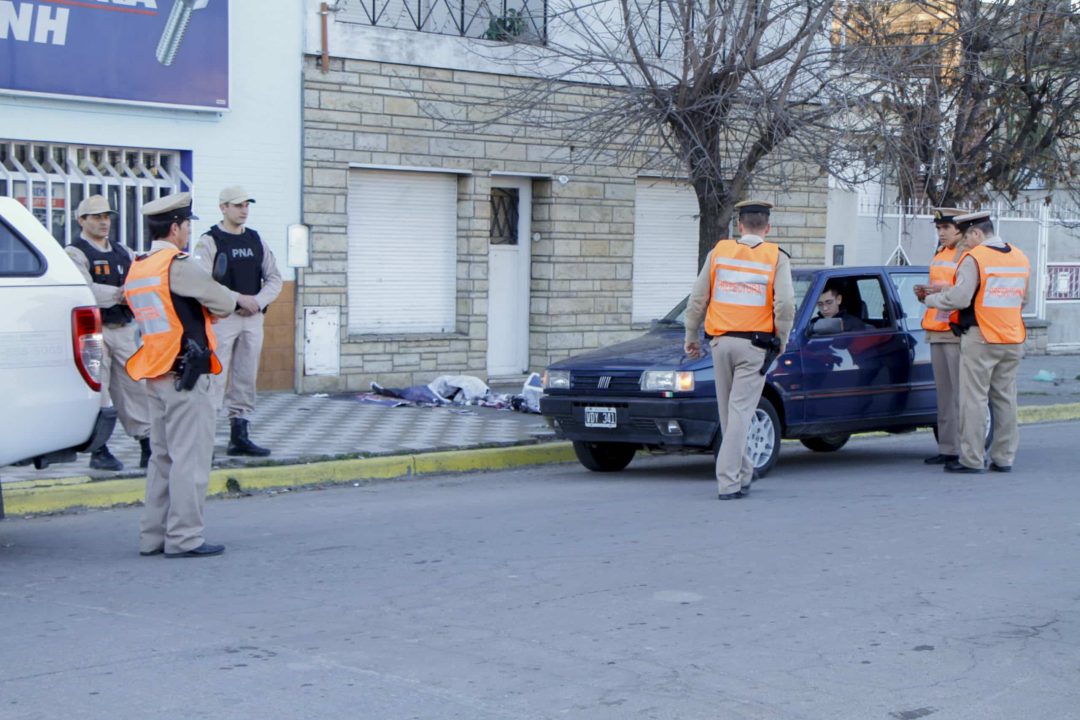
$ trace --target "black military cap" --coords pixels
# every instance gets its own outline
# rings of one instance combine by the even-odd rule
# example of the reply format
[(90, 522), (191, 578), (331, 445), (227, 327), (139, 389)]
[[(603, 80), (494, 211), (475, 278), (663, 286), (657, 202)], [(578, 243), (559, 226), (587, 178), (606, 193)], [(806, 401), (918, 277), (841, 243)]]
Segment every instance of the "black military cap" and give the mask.
[(956, 208), (943, 207), (933, 209), (933, 222), (935, 225), (942, 224), (955, 224), (955, 218), (968, 213), (968, 211)]
[(768, 215), (773, 207), (770, 202), (759, 200), (745, 200), (739, 202), (734, 205), (734, 209), (736, 209), (740, 215), (744, 213), (763, 213)]
[(142, 214), (150, 219), (168, 221), (180, 223), (187, 219), (199, 219), (192, 212), (192, 197), (190, 193), (184, 192), (164, 196), (144, 205), (142, 209)]
[(960, 231), (965, 231), (975, 224), (984, 221), (989, 220), (991, 216), (991, 212), (987, 210), (973, 212), (958, 216), (953, 220)]

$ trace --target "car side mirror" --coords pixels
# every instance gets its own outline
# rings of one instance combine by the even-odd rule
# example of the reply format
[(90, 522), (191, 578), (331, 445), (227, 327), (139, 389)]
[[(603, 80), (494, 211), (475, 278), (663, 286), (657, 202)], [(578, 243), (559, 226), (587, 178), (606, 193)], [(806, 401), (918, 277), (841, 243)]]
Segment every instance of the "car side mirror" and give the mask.
[(821, 317), (812, 322), (808, 330), (810, 335), (833, 335), (841, 333), (843, 330), (842, 320), (836, 317), (830, 318)]

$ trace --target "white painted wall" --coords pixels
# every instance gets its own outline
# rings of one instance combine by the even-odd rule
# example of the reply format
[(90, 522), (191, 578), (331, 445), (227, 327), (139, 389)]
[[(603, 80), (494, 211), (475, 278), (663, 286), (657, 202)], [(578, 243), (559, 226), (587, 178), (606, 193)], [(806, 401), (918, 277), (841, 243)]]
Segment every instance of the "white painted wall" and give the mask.
[(193, 223), (193, 232), (201, 233), (220, 218), (216, 197), (223, 186), (240, 183), (257, 199), (249, 223), (270, 245), (286, 280), (293, 279), (293, 270), (285, 266), (285, 229), (301, 219), (303, 4), (290, 0), (230, 3), (230, 111), (219, 113), (0, 95), (0, 137), (25, 141), (184, 150), (193, 152), (194, 210), (201, 218)]

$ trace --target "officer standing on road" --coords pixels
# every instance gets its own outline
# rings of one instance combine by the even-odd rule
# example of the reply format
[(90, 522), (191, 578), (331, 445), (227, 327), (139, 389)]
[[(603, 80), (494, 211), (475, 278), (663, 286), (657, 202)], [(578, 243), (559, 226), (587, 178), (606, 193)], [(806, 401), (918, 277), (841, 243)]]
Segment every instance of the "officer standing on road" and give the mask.
[(996, 237), (988, 210), (956, 216), (954, 222), (964, 233), (964, 241), (969, 248), (960, 259), (952, 286), (936, 292), (931, 288), (924, 290), (921, 297), (929, 307), (945, 310), (959, 310), (957, 326), (961, 334), (960, 349), (959, 460), (945, 463), (945, 471), (957, 473), (983, 473), (985, 465), (984, 453), (987, 404), (989, 400), (994, 424), (994, 436), (990, 451), (990, 471), (1010, 472), (1018, 445), (1016, 374), (1022, 357), (1026, 331), (1022, 317), (1022, 307), (1027, 298), (1031, 265), (1022, 251)]
[(202, 557), (221, 554), (225, 547), (204, 541), (203, 509), (214, 445), (216, 411), (210, 374), (220, 372), (221, 366), (214, 352), (216, 341), (210, 315), (225, 316), (238, 308), (257, 309), (254, 299), (239, 294), (214, 281), (206, 271), (182, 252), (188, 245), (192, 215), (190, 193), (178, 193), (146, 204), (143, 210), (153, 242), (148, 255), (136, 261), (129, 274), (124, 292), (141, 331), (143, 344), (127, 363), (128, 373), (137, 380), (146, 379), (150, 399), (152, 456), (146, 479), (145, 505), (140, 528), (140, 554), (146, 556), (164, 553), (169, 557)]
[(738, 215), (739, 240), (721, 239), (710, 253), (692, 289), (685, 315), (685, 353), (693, 358), (702, 356), (700, 330), (703, 319), (706, 335), (710, 337), (722, 439), (715, 466), (720, 500), (743, 498), (749, 491), (754, 472), (753, 463), (747, 452), (747, 434), (764, 386), (766, 349), (774, 339), (781, 354), (786, 346), (794, 316), (794, 294), (788, 255), (777, 245), (763, 240), (771, 228), (769, 221), (772, 204), (762, 201), (743, 201), (735, 205)]
[(259, 360), (263, 342), (263, 317), (266, 307), (278, 297), (282, 287), (282, 280), (273, 253), (256, 231), (246, 227), (250, 204), (256, 201), (240, 186), (230, 186), (221, 191), (219, 198), (222, 220), (199, 239), (194, 252), (195, 260), (227, 287), (242, 294), (254, 296), (258, 307), (252, 311), (241, 309), (216, 325), (223, 372), (214, 382), (218, 408), (224, 402), (230, 419), (231, 433), (227, 453), (233, 455), (267, 456), (272, 450), (256, 445), (249, 437), (249, 415), (254, 411)]
[[(936, 385), (938, 454), (923, 460), (928, 465), (941, 465), (959, 459), (959, 395), (960, 339), (950, 328), (950, 311), (928, 306), (922, 321), (931, 352), (931, 361)], [(955, 222), (955, 218), (968, 212), (955, 208), (936, 208), (933, 217), (939, 245), (937, 252), (931, 262), (928, 281), (930, 286), (940, 291), (952, 286), (958, 262), (966, 248), (962, 234)], [(917, 285), (916, 296), (920, 292)]]
[[(81, 235), (65, 249), (87, 281), (99, 306), (102, 318), (104, 351), (102, 356), (101, 395), (103, 405), (114, 405), (124, 430), (141, 444), (140, 468), (146, 468), (150, 455), (150, 430), (148, 400), (144, 384), (132, 380), (123, 368), (136, 349), (135, 327), (132, 314), (124, 299), (123, 285), (135, 255), (128, 247), (109, 241), (112, 219), (115, 214), (104, 195), (90, 195), (81, 202), (76, 211), (76, 219), (81, 228)], [(124, 469), (122, 464), (104, 444), (90, 457), (89, 466), (95, 469), (118, 471)]]

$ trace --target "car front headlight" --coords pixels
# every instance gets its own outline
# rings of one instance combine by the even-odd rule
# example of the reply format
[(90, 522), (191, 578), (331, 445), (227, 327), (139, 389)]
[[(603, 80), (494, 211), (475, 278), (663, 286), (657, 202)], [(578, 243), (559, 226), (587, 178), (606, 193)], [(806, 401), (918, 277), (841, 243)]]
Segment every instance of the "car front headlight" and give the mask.
[(544, 389), (570, 389), (570, 372), (563, 370), (548, 370), (544, 372), (543, 381), (543, 385)]
[(682, 371), (645, 371), (641, 379), (641, 386), (643, 391), (688, 392), (694, 390), (694, 373)]

